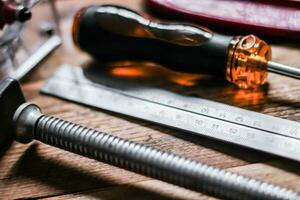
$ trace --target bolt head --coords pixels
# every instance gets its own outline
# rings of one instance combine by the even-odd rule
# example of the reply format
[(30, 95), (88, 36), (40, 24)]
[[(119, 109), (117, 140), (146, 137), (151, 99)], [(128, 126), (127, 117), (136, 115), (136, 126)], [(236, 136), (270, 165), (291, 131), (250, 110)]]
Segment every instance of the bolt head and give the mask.
[(0, 82), (0, 147), (6, 145), (14, 139), (14, 135), (13, 118), (14, 114), (19, 106), (24, 103), (25, 103), (25, 99), (20, 86), (19, 82), (13, 79), (9, 78), (7, 78)]

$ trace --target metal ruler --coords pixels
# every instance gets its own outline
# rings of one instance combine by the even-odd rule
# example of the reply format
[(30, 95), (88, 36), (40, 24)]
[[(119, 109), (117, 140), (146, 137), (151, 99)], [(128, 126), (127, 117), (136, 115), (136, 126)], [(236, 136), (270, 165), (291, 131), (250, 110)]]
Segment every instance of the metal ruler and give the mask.
[(300, 123), (270, 116), (212, 101), (199, 98), (180, 95), (175, 93), (158, 88), (147, 86), (130, 84), (125, 81), (112, 80), (105, 76), (98, 74), (87, 76), (85, 72), (81, 68), (68, 65), (63, 65), (48, 81), (41, 91), (46, 94), (52, 95), (83, 104), (126, 115), (186, 131), (194, 134), (208, 137), (254, 149), (295, 160), (300, 162)]

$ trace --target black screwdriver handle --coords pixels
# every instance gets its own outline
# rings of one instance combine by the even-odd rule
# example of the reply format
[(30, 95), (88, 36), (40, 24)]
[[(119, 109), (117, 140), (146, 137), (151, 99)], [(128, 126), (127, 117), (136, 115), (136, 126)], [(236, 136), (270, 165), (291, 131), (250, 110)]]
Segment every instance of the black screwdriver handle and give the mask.
[(224, 75), (227, 55), (227, 49), (232, 39), (232, 37), (215, 34), (202, 27), (188, 24), (169, 23), (155, 22), (143, 17), (135, 12), (131, 10), (121, 7), (109, 5), (103, 5), (101, 6), (90, 6), (79, 11), (75, 17), (73, 28), (73, 38), (75, 42), (80, 48), (99, 60), (109, 61), (132, 60), (144, 60), (156, 62), (174, 70), (190, 73), (202, 73)]

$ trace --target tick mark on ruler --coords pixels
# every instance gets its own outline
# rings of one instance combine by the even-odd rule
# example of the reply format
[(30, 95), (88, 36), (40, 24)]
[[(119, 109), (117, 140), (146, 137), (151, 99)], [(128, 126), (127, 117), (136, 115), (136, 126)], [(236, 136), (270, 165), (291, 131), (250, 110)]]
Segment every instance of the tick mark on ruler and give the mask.
[(201, 120), (196, 119), (195, 122), (197, 125), (203, 125), (203, 121)]
[[(51, 79), (42, 90), (46, 93), (52, 94), (79, 102), (117, 112), (127, 115), (181, 129), (200, 135), (209, 135), (213, 138), (220, 139), (224, 141), (230, 141), (236, 144), (249, 147), (282, 156), (283, 155), (298, 161), (300, 160), (300, 128), (299, 123), (289, 123), (285, 120), (280, 119), (257, 113), (249, 112), (249, 111), (224, 105), (211, 101), (204, 100), (199, 97), (196, 98), (184, 97), (175, 93), (171, 94), (159, 89), (146, 86), (141, 90), (131, 91), (123, 82), (118, 84), (127, 90), (121, 91), (122, 95), (119, 94), (120, 89), (116, 87), (113, 91), (108, 88), (97, 87), (85, 83), (86, 78), (78, 73), (69, 73), (68, 78), (70, 82), (63, 83), (59, 80)], [(75, 79), (80, 80), (80, 84), (72, 90), (62, 86), (71, 85)], [(82, 69), (73, 67), (68, 70), (76, 72)], [(296, 151), (291, 153), (287, 148), (292, 148)], [(133, 106), (129, 109), (130, 101), (134, 102)], [(86, 95), (87, 91), (93, 95)], [(66, 77), (65, 73), (59, 76)], [(95, 96), (99, 98), (95, 102)], [(273, 151), (275, 147), (278, 151)], [(286, 142), (287, 147), (283, 144)], [(288, 147), (291, 143), (292, 147)]]
[(244, 121), (243, 117), (239, 116), (235, 118), (235, 121), (239, 122), (243, 122)]
[(230, 128), (229, 131), (229, 133), (234, 134), (235, 134), (239, 131), (238, 130), (234, 128)]

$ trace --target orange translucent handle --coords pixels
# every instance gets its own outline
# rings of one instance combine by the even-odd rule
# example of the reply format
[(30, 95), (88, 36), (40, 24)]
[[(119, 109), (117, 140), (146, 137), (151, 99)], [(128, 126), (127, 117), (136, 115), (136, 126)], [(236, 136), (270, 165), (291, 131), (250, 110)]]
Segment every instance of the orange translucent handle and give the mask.
[(270, 46), (266, 44), (267, 43), (252, 34), (247, 36), (238, 36), (233, 39), (231, 44), (228, 49), (227, 57), (226, 70), (226, 79), (231, 82), (235, 84), (239, 87), (244, 89), (257, 87), (264, 84), (267, 79), (267, 62), (271, 59), (271, 55), (272, 55)]

